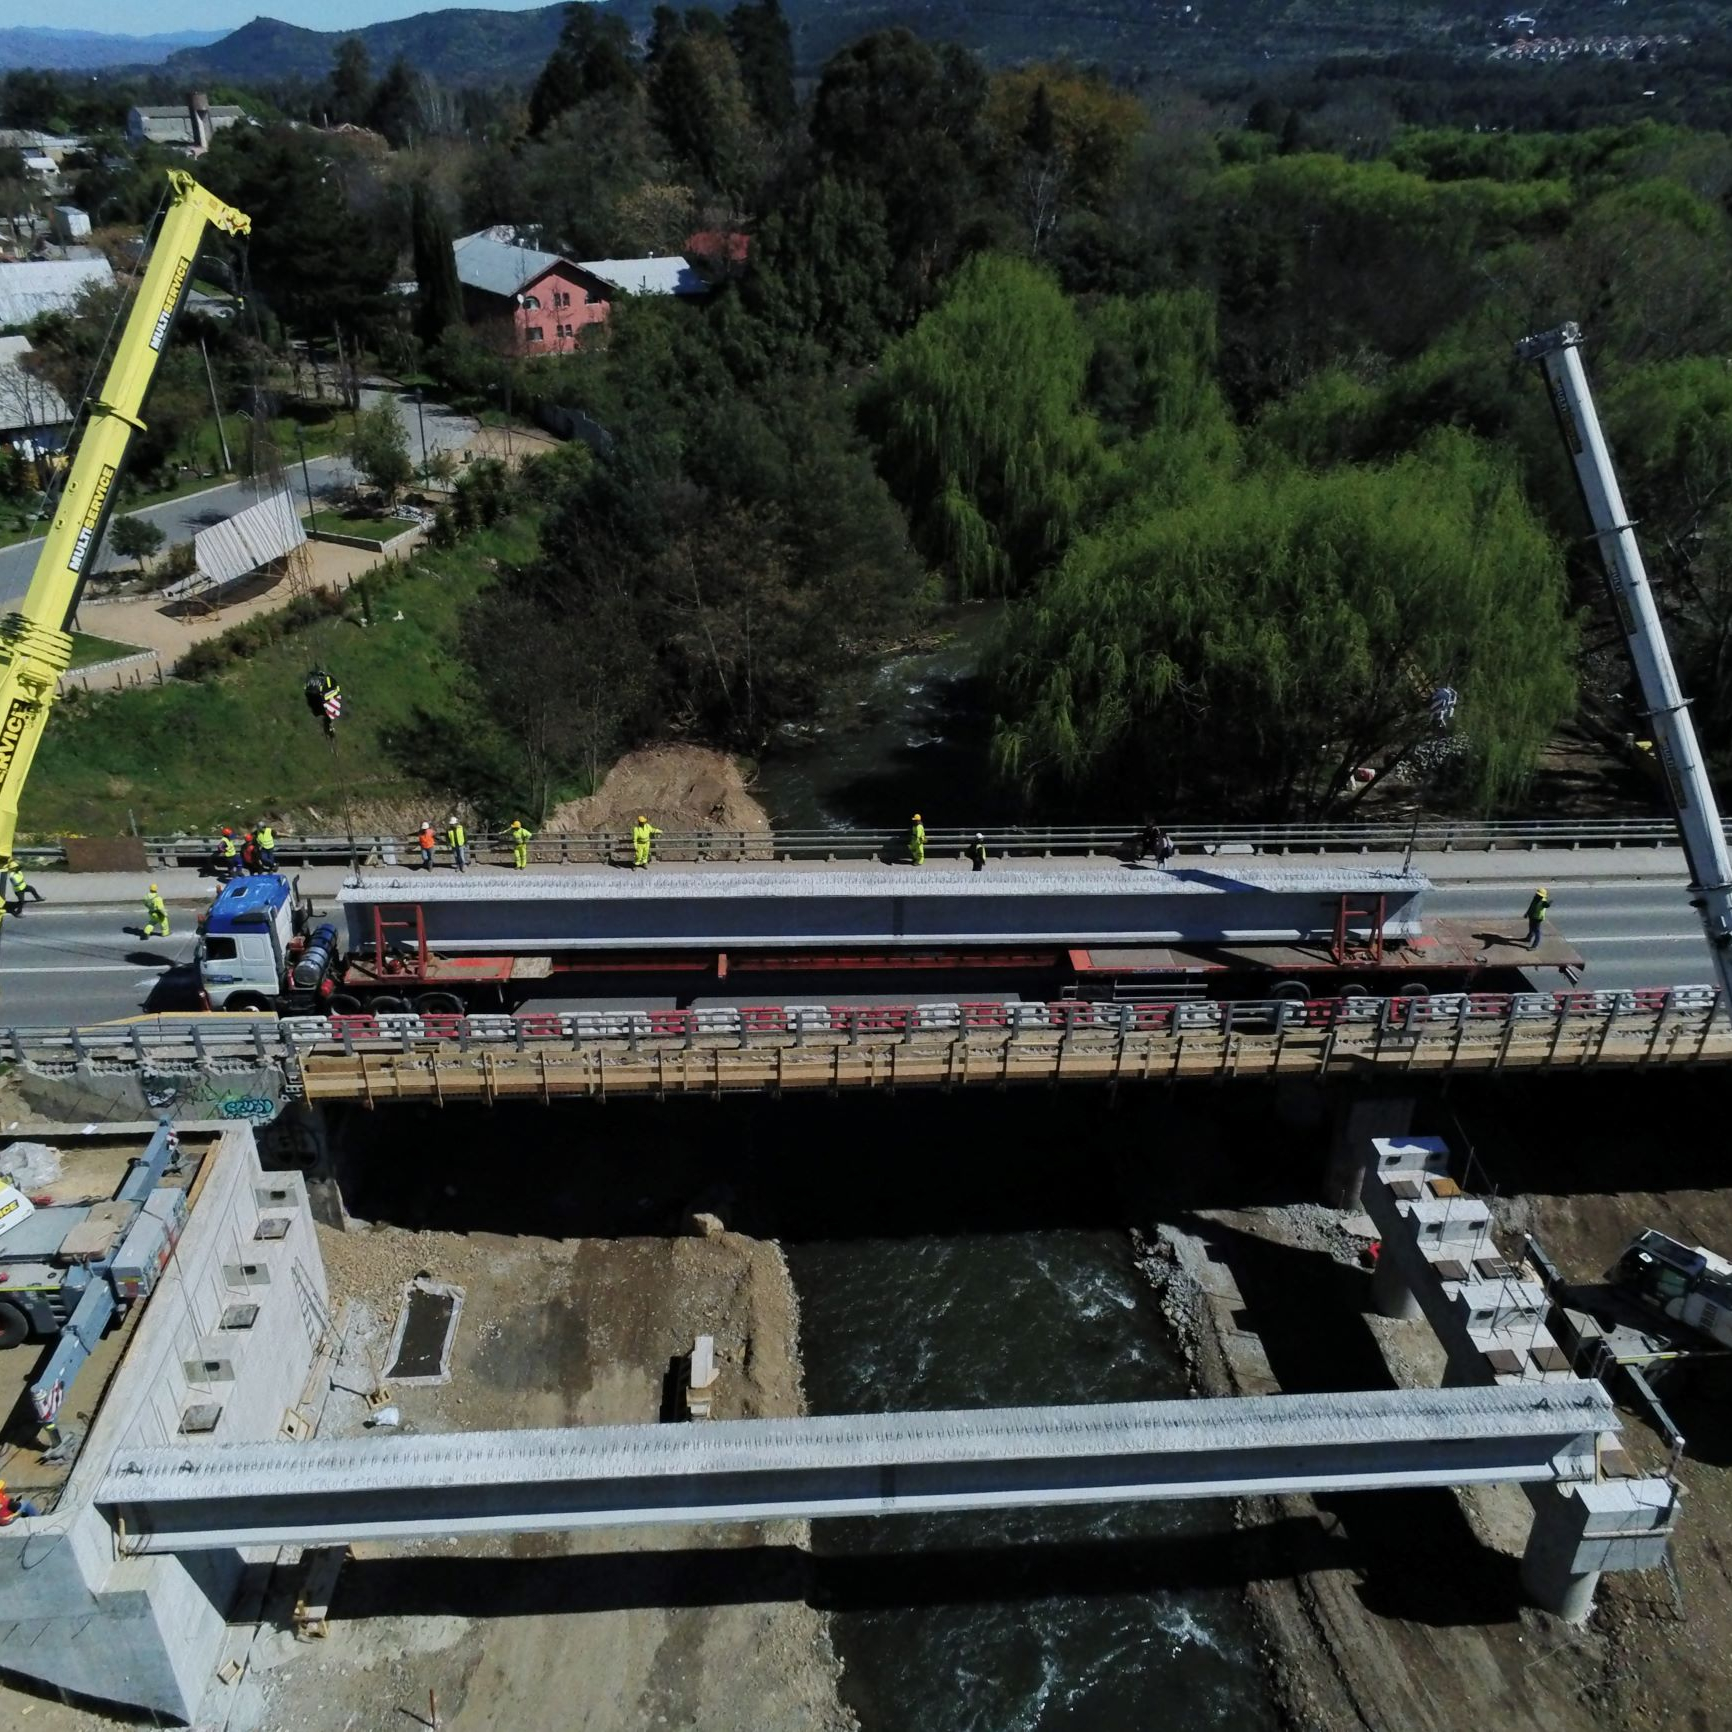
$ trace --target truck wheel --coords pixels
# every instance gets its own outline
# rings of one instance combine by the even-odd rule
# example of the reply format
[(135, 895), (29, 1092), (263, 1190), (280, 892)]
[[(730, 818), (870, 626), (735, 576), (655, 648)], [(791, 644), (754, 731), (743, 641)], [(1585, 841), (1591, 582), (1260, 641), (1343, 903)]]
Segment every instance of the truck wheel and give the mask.
[(339, 1016), (351, 1016), (362, 1013), (362, 1003), (358, 996), (348, 993), (334, 993), (328, 1001), (328, 1014)]
[(423, 995), (415, 1001), (415, 1010), (424, 1015), (462, 1015), (464, 1011), (463, 1002), (456, 994), (445, 992), (432, 992)]
[(406, 1013), (409, 1008), (406, 999), (393, 995), (381, 995), (372, 999), (367, 1006), (367, 1010), (377, 1015)]
[(29, 1330), (26, 1317), (16, 1306), (6, 1302), (0, 1302), (0, 1350), (20, 1346), (27, 1338)]
[(1310, 997), (1309, 991), (1304, 980), (1289, 979), (1276, 982), (1267, 995), (1270, 999), (1293, 1002), (1304, 1002)]
[(243, 992), (232, 996), (226, 1001), (225, 1009), (232, 1012), (250, 1013), (267, 1012), (272, 1008), (268, 1000), (261, 994), (254, 992)]
[(1398, 996), (1407, 999), (1422, 999), (1431, 996), (1430, 988), (1422, 982), (1406, 982), (1400, 987)]

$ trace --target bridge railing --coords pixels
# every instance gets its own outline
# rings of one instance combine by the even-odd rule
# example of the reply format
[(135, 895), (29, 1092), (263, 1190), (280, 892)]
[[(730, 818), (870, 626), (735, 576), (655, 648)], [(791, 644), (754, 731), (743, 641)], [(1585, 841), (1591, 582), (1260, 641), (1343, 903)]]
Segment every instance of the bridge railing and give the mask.
[[(1171, 824), (1166, 827), (1181, 854), (1329, 854), (1429, 852), (1610, 848), (1668, 848), (1676, 846), (1676, 827), (1668, 817), (1636, 815), (1594, 818), (1480, 820), (1388, 818), (1281, 824)], [(655, 840), (656, 857), (669, 861), (906, 860), (906, 830), (820, 828), (775, 830), (669, 829)], [(927, 849), (932, 858), (960, 857), (979, 833), (993, 857), (1081, 856), (1130, 852), (1142, 827), (1134, 823), (1060, 826), (928, 827)], [(278, 865), (414, 865), (420, 860), (415, 838), (379, 835), (295, 835), (278, 832)], [(622, 863), (632, 858), (630, 831), (599, 830), (536, 836), (528, 848), (532, 865)], [(218, 842), (214, 836), (180, 835), (142, 838), (151, 867), (198, 866), (213, 858)], [(469, 841), (477, 861), (506, 864), (513, 856), (505, 833), (475, 831)], [(49, 865), (65, 858), (61, 844), (18, 845), (19, 858)]]
[(37, 1066), (199, 1064), (238, 1060), (298, 1066), (309, 1057), (338, 1054), (606, 1049), (620, 1054), (717, 1048), (963, 1045), (1052, 1047), (1168, 1038), (1341, 1032), (1416, 1042), (1600, 1027), (1634, 1034), (1668, 1025), (1706, 1032), (1720, 1006), (1719, 992), (1706, 985), (1671, 988), (1551, 992), (1438, 994), (1408, 998), (1230, 1001), (975, 1003), (951, 1001), (893, 1006), (794, 1005), (647, 1011), (625, 1010), (463, 1015), (409, 1013), (273, 1019), (164, 1017), (150, 1022), (55, 1028), (14, 1028), (0, 1033), (0, 1056)]

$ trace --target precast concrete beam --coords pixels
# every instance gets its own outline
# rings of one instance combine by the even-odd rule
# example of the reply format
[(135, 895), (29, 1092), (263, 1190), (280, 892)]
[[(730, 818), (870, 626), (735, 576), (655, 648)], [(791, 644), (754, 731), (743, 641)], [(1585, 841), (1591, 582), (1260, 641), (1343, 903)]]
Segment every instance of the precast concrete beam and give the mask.
[(174, 1445), (117, 1451), (95, 1499), (129, 1552), (170, 1552), (264, 1544), (307, 1545), (650, 1524), (723, 1522), (1511, 1482), (1548, 1484), (1593, 1478), (1598, 1438), (1620, 1427), (1611, 1398), (1598, 1383), (1576, 1381), (1539, 1387), (1381, 1391), (1099, 1405), (458, 1434), (290, 1444)]

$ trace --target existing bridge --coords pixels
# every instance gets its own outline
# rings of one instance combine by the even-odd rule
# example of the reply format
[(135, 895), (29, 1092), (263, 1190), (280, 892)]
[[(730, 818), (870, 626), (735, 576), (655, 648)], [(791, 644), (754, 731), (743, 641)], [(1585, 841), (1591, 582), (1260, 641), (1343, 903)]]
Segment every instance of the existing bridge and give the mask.
[(0, 1034), (0, 1052), (34, 1075), (106, 1085), (207, 1083), (246, 1073), (281, 1078), (277, 1093), (318, 1101), (459, 1103), (497, 1100), (768, 1093), (1043, 1084), (1460, 1074), (1732, 1064), (1732, 1027), (1711, 987), (1631, 991), (1453, 995), (1403, 999), (1125, 1004), (1084, 1001), (848, 1007), (754, 1006), (676, 1011), (579, 1011), (512, 1016), (398, 1015), (277, 1020), (241, 1016), (169, 1017), (83, 1028), (16, 1029)]

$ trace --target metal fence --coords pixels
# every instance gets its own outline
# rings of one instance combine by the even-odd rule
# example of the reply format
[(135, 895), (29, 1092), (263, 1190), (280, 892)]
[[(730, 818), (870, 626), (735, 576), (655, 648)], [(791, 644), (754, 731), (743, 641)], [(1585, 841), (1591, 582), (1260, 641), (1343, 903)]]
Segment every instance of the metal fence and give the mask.
[[(1307, 855), (1388, 853), (1608, 848), (1675, 848), (1676, 825), (1661, 815), (1545, 820), (1370, 819), (1362, 821), (1252, 825), (1172, 824), (1166, 828), (1181, 854)], [(906, 830), (828, 829), (747, 830), (667, 830), (655, 840), (656, 857), (669, 861), (906, 860)], [(1133, 851), (1142, 826), (1127, 824), (927, 828), (927, 852), (933, 858), (960, 857), (979, 834), (993, 857), (1120, 855)], [(415, 838), (377, 835), (291, 835), (278, 831), (276, 856), (280, 865), (342, 864), (411, 865), (420, 861)], [(528, 845), (531, 865), (622, 863), (632, 858), (629, 831), (592, 831), (538, 836)], [(142, 837), (148, 862), (152, 867), (201, 866), (216, 854), (215, 836)], [(508, 863), (512, 847), (504, 832), (474, 832), (469, 841), (476, 861)], [(62, 846), (50, 844), (16, 847), (19, 857), (43, 864), (65, 859)]]

